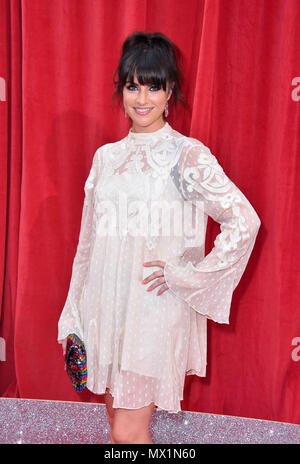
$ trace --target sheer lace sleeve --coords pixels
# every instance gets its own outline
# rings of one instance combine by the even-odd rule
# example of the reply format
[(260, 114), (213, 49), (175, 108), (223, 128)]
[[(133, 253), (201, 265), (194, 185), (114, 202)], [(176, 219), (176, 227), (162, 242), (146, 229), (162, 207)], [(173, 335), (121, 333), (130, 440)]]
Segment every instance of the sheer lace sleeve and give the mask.
[(188, 259), (183, 255), (167, 261), (164, 270), (165, 279), (170, 291), (177, 297), (183, 300), (197, 312), (219, 323), (229, 323), (229, 318), (232, 295), (242, 276), (252, 251), (261, 222), (256, 212), (244, 195), (226, 175), (215, 157), (206, 146), (200, 142), (188, 149), (178, 164), (178, 173), (179, 181), (177, 187), (184, 199), (191, 202), (196, 206), (200, 204), (204, 214), (210, 216), (220, 224), (221, 231), (217, 236), (214, 242), (214, 248), (200, 262), (195, 248), (187, 253)]
[(60, 342), (71, 333), (76, 333), (82, 339), (83, 337), (79, 305), (82, 292), (88, 269), (90, 252), (95, 236), (95, 228), (93, 224), (94, 200), (94, 189), (99, 175), (101, 159), (100, 148), (95, 152), (90, 172), (84, 186), (85, 195), (82, 212), (81, 224), (77, 248), (73, 262), (71, 279), (68, 293), (58, 324), (58, 342)]

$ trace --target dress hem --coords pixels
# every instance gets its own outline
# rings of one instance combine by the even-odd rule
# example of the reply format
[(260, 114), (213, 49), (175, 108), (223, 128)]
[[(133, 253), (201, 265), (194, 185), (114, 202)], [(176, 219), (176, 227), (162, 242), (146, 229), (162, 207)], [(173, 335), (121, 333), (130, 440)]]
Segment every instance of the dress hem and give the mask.
[[(177, 413), (182, 411), (180, 407), (178, 410), (176, 410), (168, 409), (159, 405), (156, 401), (150, 401), (150, 402), (144, 405), (137, 408), (122, 406), (124, 407), (119, 406), (115, 408), (112, 406), (115, 409), (124, 409), (137, 410), (150, 405), (152, 403), (154, 403), (155, 408), (159, 411), (159, 410), (168, 412), (169, 413)], [(104, 392), (101, 392), (99, 393), (92, 390), (88, 387), (85, 387), (94, 394), (99, 395), (103, 395), (106, 393), (106, 389)], [(109, 388), (111, 396), (115, 399), (114, 392), (111, 391), (110, 387), (105, 387), (108, 388)], [(183, 399), (182, 397), (180, 401)]]
[[(169, 409), (158, 404), (159, 403), (155, 401), (151, 401), (142, 406), (135, 408), (133, 407), (119, 406), (114, 409), (124, 409), (137, 410), (150, 405), (152, 403), (154, 403), (155, 408), (159, 411), (165, 411), (172, 414), (173, 413), (177, 413), (182, 411), (181, 406), (177, 409)], [(115, 399), (115, 395), (113, 390), (108, 386), (105, 387), (105, 391), (100, 392), (92, 390), (92, 387), (87, 386), (86, 388), (91, 392), (94, 394), (99, 395), (105, 395), (107, 389), (111, 390), (110, 391), (111, 396)], [(186, 371), (186, 375), (196, 375), (200, 377), (205, 377), (205, 374), (202, 373), (193, 369), (188, 369), (190, 370)], [(181, 395), (179, 400), (179, 404), (183, 399), (183, 395)]]

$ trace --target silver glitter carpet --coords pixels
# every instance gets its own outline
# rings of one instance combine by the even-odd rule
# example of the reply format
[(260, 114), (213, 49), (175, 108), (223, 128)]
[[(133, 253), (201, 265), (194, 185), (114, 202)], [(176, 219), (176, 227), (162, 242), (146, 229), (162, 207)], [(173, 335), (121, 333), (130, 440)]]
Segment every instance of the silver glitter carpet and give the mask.
[[(0, 443), (7, 444), (109, 444), (109, 428), (104, 404), (17, 399), (0, 398)], [(155, 411), (150, 425), (150, 431), (155, 444), (300, 444), (300, 425), (285, 423), (229, 416), (182, 411), (176, 414), (169, 414), (163, 411)]]

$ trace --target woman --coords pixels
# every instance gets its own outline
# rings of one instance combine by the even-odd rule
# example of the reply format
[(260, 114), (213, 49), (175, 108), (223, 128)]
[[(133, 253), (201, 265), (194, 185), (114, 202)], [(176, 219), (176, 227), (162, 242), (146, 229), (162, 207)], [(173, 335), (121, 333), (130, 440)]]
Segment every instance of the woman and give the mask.
[[(90, 172), (85, 185), (85, 196), (79, 240), (73, 264), (72, 275), (68, 296), (59, 321), (58, 340), (65, 350), (67, 334), (75, 333), (84, 341), (87, 352), (88, 389), (97, 394), (105, 394), (108, 418), (111, 428), (111, 443), (152, 443), (149, 425), (154, 408), (178, 413), (183, 395), (185, 376), (194, 374), (202, 377), (206, 375), (206, 319), (228, 324), (232, 294), (243, 273), (253, 248), (261, 221), (254, 209), (243, 194), (226, 175), (215, 157), (203, 143), (196, 139), (180, 134), (166, 122), (170, 97), (174, 103), (182, 98), (180, 89), (181, 77), (178, 65), (179, 49), (164, 34), (136, 32), (125, 40), (118, 68), (115, 93), (121, 97), (126, 117), (130, 118), (132, 125), (127, 136), (118, 142), (105, 144), (96, 151)], [(221, 230), (210, 253), (205, 257), (205, 235), (208, 215), (220, 224)]]

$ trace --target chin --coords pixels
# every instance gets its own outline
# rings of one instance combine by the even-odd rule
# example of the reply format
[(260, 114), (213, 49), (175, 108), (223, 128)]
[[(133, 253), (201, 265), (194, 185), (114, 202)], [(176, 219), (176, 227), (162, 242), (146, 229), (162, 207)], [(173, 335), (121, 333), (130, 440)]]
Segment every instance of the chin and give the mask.
[(131, 115), (130, 117), (133, 123), (137, 126), (143, 127), (147, 127), (153, 125), (155, 125), (160, 118), (160, 114), (157, 118), (153, 118), (153, 116), (151, 119), (146, 117), (144, 118), (140, 117), (136, 117), (136, 115)]

